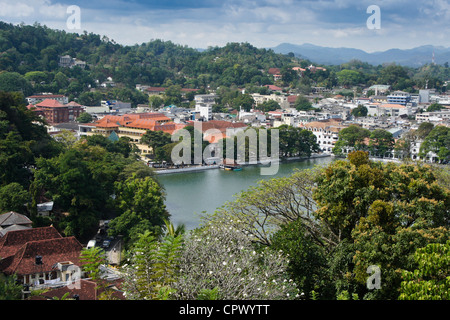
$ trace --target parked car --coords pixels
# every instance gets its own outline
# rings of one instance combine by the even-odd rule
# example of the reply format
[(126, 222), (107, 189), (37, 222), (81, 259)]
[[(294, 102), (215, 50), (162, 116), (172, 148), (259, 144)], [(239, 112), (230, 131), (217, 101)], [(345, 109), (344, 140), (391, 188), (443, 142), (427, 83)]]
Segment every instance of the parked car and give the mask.
[(104, 248), (108, 248), (110, 246), (111, 242), (111, 240), (107, 239), (108, 240), (104, 240), (102, 246)]

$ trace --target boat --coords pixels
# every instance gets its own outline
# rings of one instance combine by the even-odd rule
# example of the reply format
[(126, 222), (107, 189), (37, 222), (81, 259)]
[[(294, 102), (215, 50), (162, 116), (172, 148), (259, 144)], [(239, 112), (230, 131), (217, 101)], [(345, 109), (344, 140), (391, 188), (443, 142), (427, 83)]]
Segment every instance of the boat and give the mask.
[(226, 159), (225, 158), (223, 162), (219, 167), (222, 169), (228, 171), (241, 171), (242, 169), (242, 167), (233, 160)]

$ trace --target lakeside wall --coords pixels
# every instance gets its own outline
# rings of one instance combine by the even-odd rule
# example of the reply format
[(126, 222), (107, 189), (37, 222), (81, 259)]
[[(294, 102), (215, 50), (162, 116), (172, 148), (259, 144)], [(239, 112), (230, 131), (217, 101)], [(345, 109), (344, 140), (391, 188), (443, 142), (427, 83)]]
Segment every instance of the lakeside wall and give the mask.
[[(205, 165), (203, 166), (199, 165), (199, 166), (183, 168), (171, 169), (155, 169), (155, 173), (159, 175), (163, 174), (182, 173), (191, 172), (195, 172), (214, 169), (218, 169), (221, 167), (218, 165)], [(314, 154), (309, 157), (292, 157), (281, 160), (281, 162), (285, 162), (298, 161), (313, 159), (320, 158), (331, 157), (331, 154)], [(243, 164), (243, 166), (270, 164), (270, 160), (262, 162), (258, 161), (258, 164)]]

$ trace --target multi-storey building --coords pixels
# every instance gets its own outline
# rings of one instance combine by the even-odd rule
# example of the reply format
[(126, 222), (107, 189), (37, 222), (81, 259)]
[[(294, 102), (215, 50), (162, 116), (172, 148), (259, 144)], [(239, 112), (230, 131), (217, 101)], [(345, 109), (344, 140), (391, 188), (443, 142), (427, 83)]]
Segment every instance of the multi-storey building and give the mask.
[(387, 96), (388, 103), (393, 104), (399, 104), (405, 106), (411, 101), (411, 94), (401, 91), (395, 91), (393, 92)]
[(82, 106), (74, 102), (66, 104), (61, 103), (56, 100), (50, 99), (45, 99), (45, 100), (35, 105), (32, 104), (28, 105), (28, 108), (33, 110), (40, 115), (44, 117), (48, 124), (52, 125), (62, 123), (74, 121), (83, 111)]
[(339, 131), (346, 127), (342, 123), (342, 119), (328, 119), (326, 120), (309, 122), (300, 124), (300, 127), (308, 130), (312, 132), (316, 137), (321, 151), (325, 153), (331, 153), (335, 145), (338, 140)]
[(142, 136), (148, 131), (161, 131), (172, 134), (178, 130), (184, 128), (185, 124), (171, 122), (171, 119), (161, 113), (142, 113), (138, 114), (128, 114), (120, 116), (108, 115), (97, 121), (91, 124), (84, 124), (79, 127), (83, 127), (83, 134), (88, 135), (100, 134), (108, 137), (112, 136), (123, 137), (128, 137), (138, 148), (144, 155), (152, 152), (152, 148), (147, 145), (141, 143)]

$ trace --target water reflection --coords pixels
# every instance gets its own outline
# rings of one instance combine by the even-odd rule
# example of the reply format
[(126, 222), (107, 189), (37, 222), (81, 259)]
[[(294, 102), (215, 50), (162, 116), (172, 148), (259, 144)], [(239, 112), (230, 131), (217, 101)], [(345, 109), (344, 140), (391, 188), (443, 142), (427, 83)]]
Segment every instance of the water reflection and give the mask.
[(263, 179), (286, 176), (292, 173), (294, 169), (304, 169), (311, 168), (315, 165), (321, 165), (326, 164), (332, 161), (331, 157), (293, 162), (281, 163), (277, 174), (273, 176), (265, 176), (260, 174), (260, 167), (256, 166), (247, 166), (241, 171), (228, 171), (217, 169), (208, 170), (200, 172), (182, 173), (163, 175), (157, 177), (166, 189), (166, 206), (171, 215), (171, 219), (174, 225), (185, 224), (186, 229), (190, 230), (199, 226), (200, 220), (200, 216), (203, 211), (211, 213), (228, 201), (232, 201), (234, 195), (246, 189), (252, 185)]

